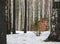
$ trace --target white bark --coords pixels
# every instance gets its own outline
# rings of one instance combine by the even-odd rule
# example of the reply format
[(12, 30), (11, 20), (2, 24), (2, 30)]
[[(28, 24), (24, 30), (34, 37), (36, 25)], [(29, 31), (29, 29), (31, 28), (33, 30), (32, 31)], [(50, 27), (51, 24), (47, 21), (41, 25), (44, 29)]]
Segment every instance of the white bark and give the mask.
[(46, 0), (41, 0), (43, 1), (42, 8), (42, 18), (44, 18), (44, 14), (45, 10), (44, 12), (45, 7), (44, 9), (45, 1)]
[(11, 0), (11, 28), (13, 28), (13, 0)]
[(40, 20), (40, 0), (38, 0), (38, 20)]
[(20, 30), (20, 25), (21, 21), (20, 23), (21, 11), (21, 5), (20, 7), (21, 0), (19, 0), (19, 15), (18, 20), (19, 18), (18, 23), (18, 30)]
[(33, 0), (33, 22), (34, 22), (35, 10), (35, 0)]

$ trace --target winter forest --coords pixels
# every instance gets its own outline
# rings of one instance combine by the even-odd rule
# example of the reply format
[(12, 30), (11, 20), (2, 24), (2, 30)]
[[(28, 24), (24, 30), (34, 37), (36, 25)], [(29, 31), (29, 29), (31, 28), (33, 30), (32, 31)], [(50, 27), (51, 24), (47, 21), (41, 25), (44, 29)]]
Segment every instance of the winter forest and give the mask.
[[(50, 24), (51, 20), (50, 22), (51, 18), (50, 19), (52, 12), (52, 2), (54, 1), (50, 0), (27, 0), (27, 13), (26, 11), (27, 17), (27, 21), (26, 19), (27, 23), (27, 26), (26, 27), (28, 31), (30, 31), (34, 30), (32, 31), (36, 30), (36, 29), (38, 25), (37, 25), (40, 20), (42, 19), (46, 19), (47, 23), (47, 26), (45, 30), (50, 30), (51, 28)], [(25, 10), (25, 2), (24, 1), (26, 0), (16, 0), (16, 8), (15, 6), (16, 14), (15, 12), (16, 16), (16, 21), (15, 19), (16, 23), (16, 30), (23, 30), (24, 28), (24, 20), (25, 16), (24, 18)], [(12, 5), (10, 6), (12, 7)], [(42, 27), (44, 27), (43, 25)], [(11, 8), (11, 9), (12, 9), (13, 8)], [(11, 12), (11, 14), (12, 14), (12, 13)], [(41, 25), (40, 24), (40, 26), (41, 26)], [(37, 30), (38, 30), (38, 29), (37, 28)]]
[(40, 43), (45, 44), (60, 44), (60, 43), (57, 42), (60, 42), (60, 0), (0, 0), (0, 44), (42, 44)]

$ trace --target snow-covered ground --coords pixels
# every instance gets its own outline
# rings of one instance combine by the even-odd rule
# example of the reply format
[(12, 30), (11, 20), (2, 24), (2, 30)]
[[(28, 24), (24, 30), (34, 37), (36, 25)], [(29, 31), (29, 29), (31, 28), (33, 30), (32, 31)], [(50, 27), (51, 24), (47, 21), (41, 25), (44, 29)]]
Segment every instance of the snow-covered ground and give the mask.
[(47, 37), (48, 39), (48, 37), (50, 33), (49, 31), (41, 32), (40, 36), (36, 36), (35, 33), (36, 32), (27, 31), (29, 32), (25, 33), (21, 31), (17, 31), (17, 34), (13, 34), (7, 35), (7, 44), (60, 44), (60, 42), (44, 42), (43, 39), (44, 41)]

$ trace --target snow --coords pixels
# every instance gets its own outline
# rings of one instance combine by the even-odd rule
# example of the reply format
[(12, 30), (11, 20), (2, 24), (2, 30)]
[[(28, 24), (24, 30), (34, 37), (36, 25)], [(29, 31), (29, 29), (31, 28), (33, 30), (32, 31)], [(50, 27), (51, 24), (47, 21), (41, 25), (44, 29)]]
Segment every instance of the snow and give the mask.
[[(22, 31), (17, 31), (16, 33), (18, 34), (11, 34), (7, 35), (7, 44), (57, 44), (57, 42), (44, 42), (43, 39), (44, 41), (47, 37), (48, 39), (48, 37), (50, 33), (49, 31), (41, 32), (40, 36), (36, 36), (34, 32), (33, 31), (29, 31), (26, 33), (25, 33)], [(59, 42), (58, 44), (60, 44)]]

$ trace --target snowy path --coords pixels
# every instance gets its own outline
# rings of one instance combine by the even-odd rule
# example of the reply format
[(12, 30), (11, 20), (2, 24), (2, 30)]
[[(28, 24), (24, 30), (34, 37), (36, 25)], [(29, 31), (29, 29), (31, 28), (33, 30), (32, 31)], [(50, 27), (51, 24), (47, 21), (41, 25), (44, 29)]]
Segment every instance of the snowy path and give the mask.
[[(33, 32), (28, 32), (26, 33), (20, 32), (21, 33), (17, 32), (20, 34), (13, 34), (7, 35), (7, 44), (57, 44), (57, 42), (46, 42), (42, 41), (44, 40), (49, 36), (50, 32), (46, 31), (47, 32), (42, 32), (40, 36), (36, 36)], [(60, 44), (59, 42), (58, 44)]]

